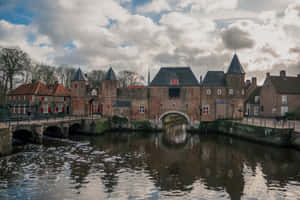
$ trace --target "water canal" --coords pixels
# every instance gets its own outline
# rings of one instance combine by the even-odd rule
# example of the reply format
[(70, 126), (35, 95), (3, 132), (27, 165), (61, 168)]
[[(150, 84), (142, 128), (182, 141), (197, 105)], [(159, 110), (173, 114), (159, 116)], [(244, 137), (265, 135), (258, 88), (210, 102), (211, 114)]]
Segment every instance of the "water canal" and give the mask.
[[(187, 132), (185, 136), (175, 135), (175, 142), (170, 142), (170, 138), (165, 138), (163, 134), (119, 133), (112, 133), (94, 137), (74, 136), (69, 139), (46, 139), (43, 145), (35, 145), (29, 144), (18, 147), (13, 155), (0, 158), (0, 199), (18, 200), (37, 199), (57, 200), (64, 199), (98, 199), (149, 199), (153, 200), (162, 199), (293, 199), (300, 199), (300, 152), (295, 150), (275, 148), (268, 146), (250, 143), (218, 135), (191, 135)], [(181, 145), (176, 144), (181, 140)]]

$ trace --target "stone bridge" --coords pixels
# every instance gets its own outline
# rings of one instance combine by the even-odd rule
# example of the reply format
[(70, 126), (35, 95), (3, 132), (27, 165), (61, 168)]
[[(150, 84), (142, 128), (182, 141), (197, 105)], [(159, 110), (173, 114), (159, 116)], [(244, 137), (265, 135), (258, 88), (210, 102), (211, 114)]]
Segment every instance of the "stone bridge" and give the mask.
[(49, 136), (61, 138), (67, 138), (72, 131), (76, 131), (78, 130), (88, 132), (95, 132), (96, 127), (95, 122), (100, 118), (82, 117), (66, 117), (64, 118), (60, 118), (45, 120), (19, 121), (21, 122), (0, 123), (0, 155), (9, 153), (11, 151), (12, 141), (13, 138), (16, 138), (26, 142), (34, 143), (38, 144), (42, 144), (44, 135)]

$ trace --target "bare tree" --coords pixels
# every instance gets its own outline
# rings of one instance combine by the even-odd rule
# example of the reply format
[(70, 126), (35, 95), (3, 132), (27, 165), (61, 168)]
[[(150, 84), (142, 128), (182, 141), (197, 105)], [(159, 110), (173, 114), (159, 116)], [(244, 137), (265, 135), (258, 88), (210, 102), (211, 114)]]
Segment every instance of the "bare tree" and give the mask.
[(73, 75), (74, 77), (75, 72), (75, 68), (65, 65), (62, 65), (57, 68), (56, 69), (56, 73), (60, 82), (64, 85), (64, 87), (68, 88), (69, 90), (71, 87), (71, 82)]
[(49, 84), (53, 84), (57, 81), (58, 81), (56, 74), (56, 68), (52, 66), (44, 64), (39, 64), (35, 67), (37, 67), (37, 72), (33, 77), (34, 80), (39, 80), (43, 82), (48, 85)]
[(103, 70), (94, 70), (90, 72), (89, 72), (87, 77), (89, 82), (89, 86), (92, 88), (100, 88), (101, 81), (104, 79), (105, 73)]
[(126, 70), (125, 70), (118, 73), (118, 78), (120, 82), (120, 86), (123, 87), (128, 87), (130, 85), (139, 85), (143, 84), (145, 79), (144, 78), (143, 76), (135, 72), (130, 71)]
[(2, 74), (3, 91), (3, 95), (7, 94), (8, 87), (8, 85), (10, 90), (14, 88), (14, 80), (15, 76), (19, 75), (23, 75), (21, 73), (23, 69), (31, 63), (31, 59), (29, 58), (28, 54), (22, 51), (21, 49), (17, 48), (1, 48), (0, 51), (0, 70)]

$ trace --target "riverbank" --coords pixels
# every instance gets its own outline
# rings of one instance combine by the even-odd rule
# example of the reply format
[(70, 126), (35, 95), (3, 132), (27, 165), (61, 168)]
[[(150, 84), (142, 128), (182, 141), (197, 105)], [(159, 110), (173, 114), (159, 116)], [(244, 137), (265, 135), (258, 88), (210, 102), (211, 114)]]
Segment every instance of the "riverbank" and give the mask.
[(280, 147), (287, 147), (294, 148), (300, 150), (300, 134), (294, 131), (294, 129), (288, 128), (274, 128), (258, 126), (245, 124), (234, 121), (224, 120), (220, 121), (210, 122), (203, 122), (199, 128), (201, 133), (209, 133), (213, 132), (213, 133), (217, 132), (223, 134), (248, 140), (253, 142), (272, 145)]

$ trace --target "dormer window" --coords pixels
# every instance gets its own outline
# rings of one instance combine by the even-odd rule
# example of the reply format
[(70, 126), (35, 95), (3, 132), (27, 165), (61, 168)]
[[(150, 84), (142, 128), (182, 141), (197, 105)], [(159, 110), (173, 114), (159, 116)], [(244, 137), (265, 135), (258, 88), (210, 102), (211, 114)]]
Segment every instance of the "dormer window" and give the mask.
[(178, 85), (179, 83), (178, 79), (171, 79), (171, 85)]

